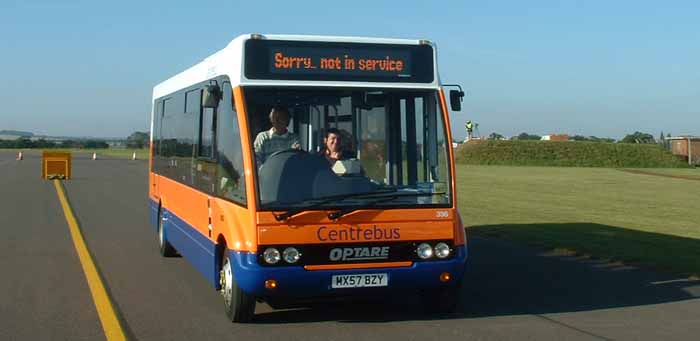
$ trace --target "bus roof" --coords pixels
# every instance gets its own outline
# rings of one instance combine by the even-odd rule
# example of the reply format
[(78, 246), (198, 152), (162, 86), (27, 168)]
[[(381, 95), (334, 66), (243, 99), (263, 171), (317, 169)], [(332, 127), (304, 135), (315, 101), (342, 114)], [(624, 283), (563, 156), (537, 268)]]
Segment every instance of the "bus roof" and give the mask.
[[(226, 47), (186, 70), (170, 78), (155, 86), (153, 90), (153, 98), (158, 98), (195, 84), (202, 82), (215, 77), (225, 75), (229, 77), (233, 86), (296, 86), (351, 87), (434, 89), (439, 88), (439, 77), (437, 69), (437, 60), (435, 44), (426, 40), (356, 37), (328, 36), (296, 35), (273, 35), (245, 34), (237, 37), (229, 43)], [(251, 79), (246, 77), (245, 69), (245, 43), (250, 40), (289, 41), (305, 43), (309, 42), (326, 43), (346, 43), (413, 46), (430, 45), (432, 49), (432, 81), (428, 83), (398, 82), (388, 81), (381, 82), (373, 81), (337, 81), (315, 80)]]

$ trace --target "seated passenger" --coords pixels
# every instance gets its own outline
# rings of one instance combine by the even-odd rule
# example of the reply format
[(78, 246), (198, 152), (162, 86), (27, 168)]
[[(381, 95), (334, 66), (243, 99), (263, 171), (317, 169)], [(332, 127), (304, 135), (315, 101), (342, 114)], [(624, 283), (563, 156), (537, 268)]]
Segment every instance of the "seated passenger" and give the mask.
[(338, 160), (344, 159), (344, 155), (341, 146), (341, 134), (339, 130), (334, 128), (326, 129), (324, 140), (324, 148), (321, 153), (328, 161), (332, 165)]
[(341, 176), (364, 175), (360, 161), (355, 158), (355, 154), (342, 147), (347, 145), (351, 137), (345, 138), (342, 131), (334, 128), (330, 128), (326, 132), (324, 140), (324, 148), (321, 153), (329, 163), (334, 173)]
[(278, 151), (293, 149), (300, 149), (299, 139), (297, 135), (288, 131), (287, 127), (290, 121), (289, 112), (286, 107), (280, 106), (274, 106), (268, 116), (273, 127), (269, 130), (260, 132), (256, 137), (254, 141), (254, 150), (259, 164), (263, 164), (270, 155)]

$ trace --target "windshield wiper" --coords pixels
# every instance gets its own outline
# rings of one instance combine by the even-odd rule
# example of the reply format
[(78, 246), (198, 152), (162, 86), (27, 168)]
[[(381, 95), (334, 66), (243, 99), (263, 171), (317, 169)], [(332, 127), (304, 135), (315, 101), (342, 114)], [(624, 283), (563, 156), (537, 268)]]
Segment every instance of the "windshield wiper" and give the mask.
[(380, 190), (380, 191), (352, 193), (309, 199), (304, 201), (313, 201), (312, 203), (291, 209), (283, 213), (278, 214), (274, 214), (276, 220), (281, 221), (286, 220), (304, 211), (310, 210), (332, 202), (345, 200), (346, 199), (353, 198), (368, 197), (372, 198), (378, 195), (397, 192), (394, 190)]
[[(407, 197), (430, 196), (446, 194), (445, 192), (427, 193), (424, 192), (422, 193), (393, 194), (379, 197), (375, 200), (368, 203), (368, 204), (373, 205), (379, 203), (391, 201), (400, 197)], [(345, 215), (360, 209), (364, 209), (368, 207), (364, 206), (362, 207), (350, 207), (342, 209), (341, 210), (329, 213), (327, 217), (331, 220), (336, 220), (340, 218)]]

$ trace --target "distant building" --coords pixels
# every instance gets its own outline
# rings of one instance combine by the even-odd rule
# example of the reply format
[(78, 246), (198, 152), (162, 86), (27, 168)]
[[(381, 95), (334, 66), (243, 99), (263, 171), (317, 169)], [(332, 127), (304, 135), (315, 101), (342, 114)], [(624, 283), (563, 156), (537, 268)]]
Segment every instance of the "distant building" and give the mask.
[(107, 140), (106, 142), (109, 146), (110, 149), (125, 149), (126, 147), (126, 141), (124, 140)]
[(460, 143), (465, 144), (472, 142), (476, 140), (484, 140), (487, 138), (483, 137), (473, 137), (473, 135), (471, 139), (467, 138), (466, 138)]
[(700, 164), (700, 137), (696, 136), (678, 136), (676, 137), (665, 138), (670, 142), (670, 147), (672, 154), (683, 157), (691, 165), (696, 164)]
[(541, 140), (544, 141), (569, 141), (569, 136), (566, 134), (553, 134), (549, 135), (545, 135), (541, 137)]

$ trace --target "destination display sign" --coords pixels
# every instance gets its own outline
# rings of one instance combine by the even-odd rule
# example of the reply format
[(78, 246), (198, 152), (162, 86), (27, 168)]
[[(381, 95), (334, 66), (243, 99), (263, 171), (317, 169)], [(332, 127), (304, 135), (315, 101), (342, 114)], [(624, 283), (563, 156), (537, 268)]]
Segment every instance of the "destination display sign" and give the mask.
[(269, 66), (269, 72), (280, 74), (317, 74), (360, 75), (370, 77), (411, 77), (411, 60), (409, 51), (401, 51), (365, 49), (311, 48), (280, 47), (270, 49), (271, 56)]
[(429, 83), (434, 80), (433, 51), (430, 45), (403, 45), (309, 42), (251, 40), (246, 43), (245, 76), (250, 79), (313, 80), (341, 81), (390, 82), (406, 82)]

